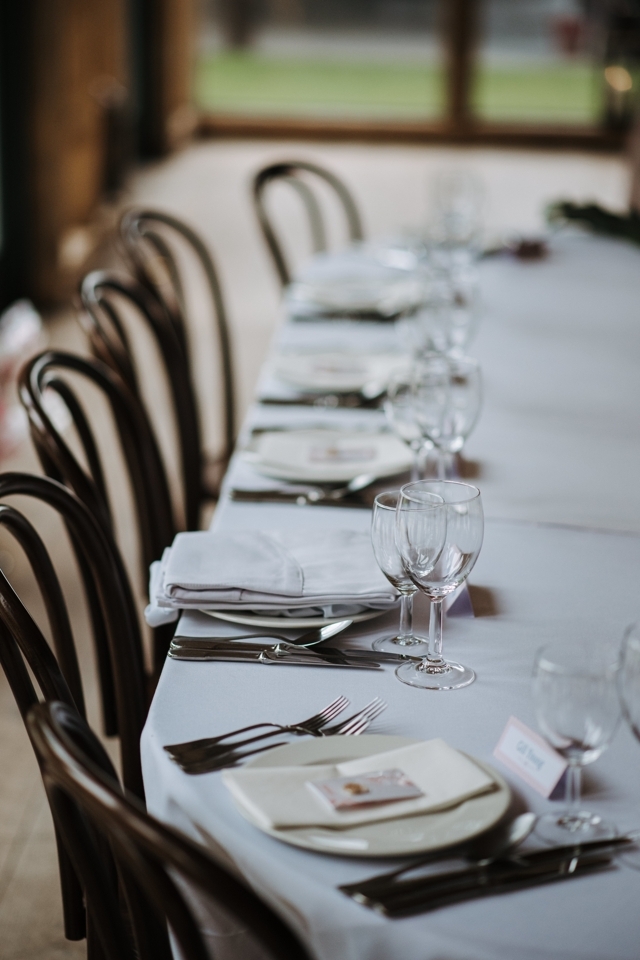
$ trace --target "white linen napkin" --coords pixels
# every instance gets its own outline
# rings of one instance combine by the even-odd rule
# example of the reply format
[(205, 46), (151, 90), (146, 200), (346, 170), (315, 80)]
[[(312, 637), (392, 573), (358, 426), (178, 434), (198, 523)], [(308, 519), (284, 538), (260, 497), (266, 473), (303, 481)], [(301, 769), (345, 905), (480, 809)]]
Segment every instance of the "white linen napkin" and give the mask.
[[(238, 804), (266, 829), (282, 829), (311, 826), (341, 828), (424, 813), (443, 810), (496, 788), (495, 780), (475, 763), (439, 738), (369, 756), (336, 764), (289, 767), (231, 769), (223, 771), (223, 781)], [(398, 768), (423, 791), (424, 796), (355, 810), (339, 811), (330, 808), (309, 785), (310, 781), (382, 771)]]
[(171, 548), (166, 550), (159, 566), (153, 565), (150, 586), (150, 604), (147, 610), (147, 622), (155, 626), (164, 612), (195, 608), (236, 611), (255, 611), (302, 616), (317, 614), (325, 616), (346, 616), (368, 609), (384, 609), (396, 603), (397, 593), (378, 568), (368, 535), (357, 531), (342, 530), (311, 534), (307, 531), (256, 531), (227, 534), (201, 531), (178, 534)]

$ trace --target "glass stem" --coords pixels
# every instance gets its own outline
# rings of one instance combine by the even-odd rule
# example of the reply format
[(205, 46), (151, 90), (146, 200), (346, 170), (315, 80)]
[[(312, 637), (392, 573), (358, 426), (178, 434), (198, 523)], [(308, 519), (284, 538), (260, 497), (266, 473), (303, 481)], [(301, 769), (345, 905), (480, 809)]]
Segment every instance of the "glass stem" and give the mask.
[(443, 600), (432, 601), (430, 607), (430, 619), (429, 642), (430, 649), (428, 657), (431, 662), (435, 663), (439, 663), (443, 662), (442, 652), (443, 634), (443, 617), (444, 613)]
[(581, 793), (581, 767), (577, 764), (570, 764), (567, 769), (565, 787), (565, 802), (569, 815), (577, 815), (580, 803)]
[(443, 481), (447, 479), (447, 460), (446, 455), (444, 451), (438, 448), (437, 453), (437, 468), (438, 480)]
[(402, 643), (406, 643), (412, 639), (413, 635), (413, 607), (414, 593), (401, 593), (400, 618), (398, 638), (398, 642)]

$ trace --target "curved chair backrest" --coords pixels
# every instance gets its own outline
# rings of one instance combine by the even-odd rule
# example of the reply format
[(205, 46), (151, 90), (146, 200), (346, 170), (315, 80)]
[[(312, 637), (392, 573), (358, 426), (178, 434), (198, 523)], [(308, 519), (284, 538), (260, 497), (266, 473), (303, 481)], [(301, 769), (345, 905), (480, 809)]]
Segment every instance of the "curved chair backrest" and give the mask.
[(307, 181), (317, 177), (333, 189), (344, 211), (350, 240), (356, 242), (362, 240), (364, 236), (359, 212), (351, 194), (342, 181), (332, 173), (317, 165), (304, 161), (284, 161), (263, 168), (254, 176), (253, 193), (254, 204), (259, 223), (282, 285), (287, 286), (292, 281), (292, 272), (285, 256), (282, 246), (267, 210), (265, 196), (268, 186), (276, 181), (287, 182), (296, 192), (302, 201), (307, 213), (314, 252), (320, 252), (327, 249), (326, 231), (320, 205), (312, 188)]
[[(147, 581), (149, 565), (160, 558), (165, 547), (171, 544), (176, 533), (168, 483), (161, 455), (150, 423), (143, 405), (122, 379), (102, 362), (56, 351), (47, 351), (32, 359), (22, 370), (20, 376), (20, 399), (28, 414), (33, 441), (47, 475), (65, 482), (113, 534), (113, 520), (100, 452), (83, 405), (70, 383), (61, 377), (66, 373), (78, 374), (101, 391), (109, 403), (126, 464), (134, 498), (139, 535), (143, 582)], [(54, 391), (63, 401), (75, 426), (88, 466), (87, 474), (47, 412), (45, 391)]]
[[(123, 777), (127, 789), (143, 797), (139, 742), (146, 716), (148, 696), (141, 637), (134, 600), (124, 565), (113, 537), (78, 497), (56, 480), (20, 473), (0, 473), (0, 501), (18, 494), (48, 504), (63, 519), (70, 533), (85, 585), (92, 583), (96, 605), (91, 611), (106, 733), (119, 735)], [(57, 660), (39, 629), (0, 571), (0, 620), (3, 664), (8, 673), (4, 657), (9, 656), (11, 670), (21, 655), (29, 665), (45, 699), (61, 699), (84, 711), (82, 689), (69, 620), (60, 588), (45, 547), (32, 525), (14, 508), (2, 505), (0, 509), (0, 524), (9, 530), (23, 546), (38, 582), (50, 623)], [(23, 716), (35, 694), (30, 679), (25, 689), (18, 673), (15, 685), (9, 675), (9, 681)], [(64, 677), (64, 686), (60, 686), (59, 677)], [(103, 629), (95, 630), (96, 622)]]
[[(214, 861), (186, 837), (148, 816), (138, 804), (123, 795), (115, 778), (100, 758), (93, 735), (69, 707), (61, 703), (37, 705), (29, 713), (28, 730), (40, 763), (45, 786), (68, 852), (84, 887), (88, 912), (100, 937), (106, 960), (159, 960), (169, 959), (168, 942), (161, 943), (161, 923), (167, 922), (178, 943), (183, 960), (210, 960), (210, 955), (175, 875), (200, 889), (229, 920), (249, 931), (265, 955), (275, 960), (310, 960), (308, 953), (286, 924), (243, 882)], [(97, 837), (107, 838), (123, 885), (129, 915), (125, 921), (118, 907), (118, 892), (106, 859), (100, 856)], [(157, 921), (152, 924), (147, 904), (154, 910)], [(135, 951), (126, 933), (133, 929)]]
[(190, 530), (198, 528), (202, 493), (202, 452), (199, 414), (192, 382), (189, 360), (181, 334), (165, 304), (146, 287), (135, 279), (106, 271), (94, 271), (86, 276), (81, 284), (80, 295), (84, 311), (80, 318), (87, 332), (94, 355), (119, 374), (132, 392), (141, 397), (137, 372), (138, 368), (120, 311), (119, 299), (133, 307), (133, 315), (147, 327), (157, 344), (164, 366), (176, 419), (183, 489), (186, 528)]
[(219, 359), (213, 357), (212, 370), (219, 369), (222, 376), (222, 394), (224, 417), (224, 445), (220, 459), (226, 465), (232, 452), (236, 434), (236, 388), (229, 326), (219, 278), (212, 256), (200, 236), (189, 226), (179, 219), (162, 211), (136, 208), (126, 212), (120, 222), (120, 237), (138, 280), (164, 302), (188, 358), (189, 344), (188, 311), (179, 255), (181, 246), (187, 250), (198, 263), (207, 283), (214, 320)]
[[(146, 712), (146, 681), (143, 668), (142, 645), (128, 582), (115, 544), (85, 506), (61, 484), (45, 478), (19, 474), (0, 474), (0, 498), (21, 494), (49, 504), (66, 522), (80, 563), (93, 625), (93, 638), (101, 688), (104, 723), (108, 733), (119, 733), (124, 780), (139, 797), (143, 796), (139, 741)], [(85, 716), (85, 702), (74, 638), (62, 589), (45, 545), (30, 521), (14, 507), (1, 503), (0, 525), (20, 543), (34, 574), (45, 607), (55, 653), (0, 570), (0, 662), (24, 721), (30, 708), (39, 701), (34, 682), (44, 700), (62, 700), (79, 715)], [(65, 932), (68, 939), (82, 939), (85, 935), (85, 915), (81, 889), (74, 870), (60, 842), (59, 826), (54, 816), (57, 836)]]

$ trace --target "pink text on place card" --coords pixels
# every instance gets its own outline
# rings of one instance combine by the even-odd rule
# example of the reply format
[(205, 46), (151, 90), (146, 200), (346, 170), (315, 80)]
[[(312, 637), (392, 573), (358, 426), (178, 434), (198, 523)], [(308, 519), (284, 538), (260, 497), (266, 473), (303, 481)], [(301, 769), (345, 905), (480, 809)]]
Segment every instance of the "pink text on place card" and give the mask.
[(336, 446), (321, 446), (317, 445), (310, 448), (309, 460), (313, 463), (324, 463), (363, 462), (375, 459), (376, 453), (376, 448), (370, 445)]
[(548, 799), (567, 767), (567, 762), (541, 737), (512, 715), (507, 724), (492, 755), (544, 797)]

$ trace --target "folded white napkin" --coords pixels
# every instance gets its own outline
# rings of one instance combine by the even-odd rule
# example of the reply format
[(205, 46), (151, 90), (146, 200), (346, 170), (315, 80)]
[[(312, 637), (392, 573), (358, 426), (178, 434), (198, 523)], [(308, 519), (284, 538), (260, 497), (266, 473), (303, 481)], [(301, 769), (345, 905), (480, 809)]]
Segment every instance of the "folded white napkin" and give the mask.
[(151, 626), (158, 625), (163, 613), (190, 608), (264, 612), (295, 615), (347, 616), (368, 609), (384, 609), (396, 603), (397, 593), (378, 568), (368, 535), (357, 531), (343, 530), (311, 534), (307, 531), (256, 531), (225, 534), (210, 532), (178, 533), (171, 548), (166, 549), (160, 565), (153, 565), (150, 586), (150, 603), (146, 615)]
[[(342, 828), (372, 822), (443, 810), (496, 788), (495, 781), (475, 763), (439, 738), (363, 758), (336, 764), (290, 767), (224, 770), (223, 780), (238, 805), (243, 808), (266, 829), (283, 829), (310, 826)], [(424, 795), (418, 798), (393, 802), (356, 810), (338, 811), (331, 809), (309, 785), (310, 781), (375, 772), (398, 768), (423, 791)]]

